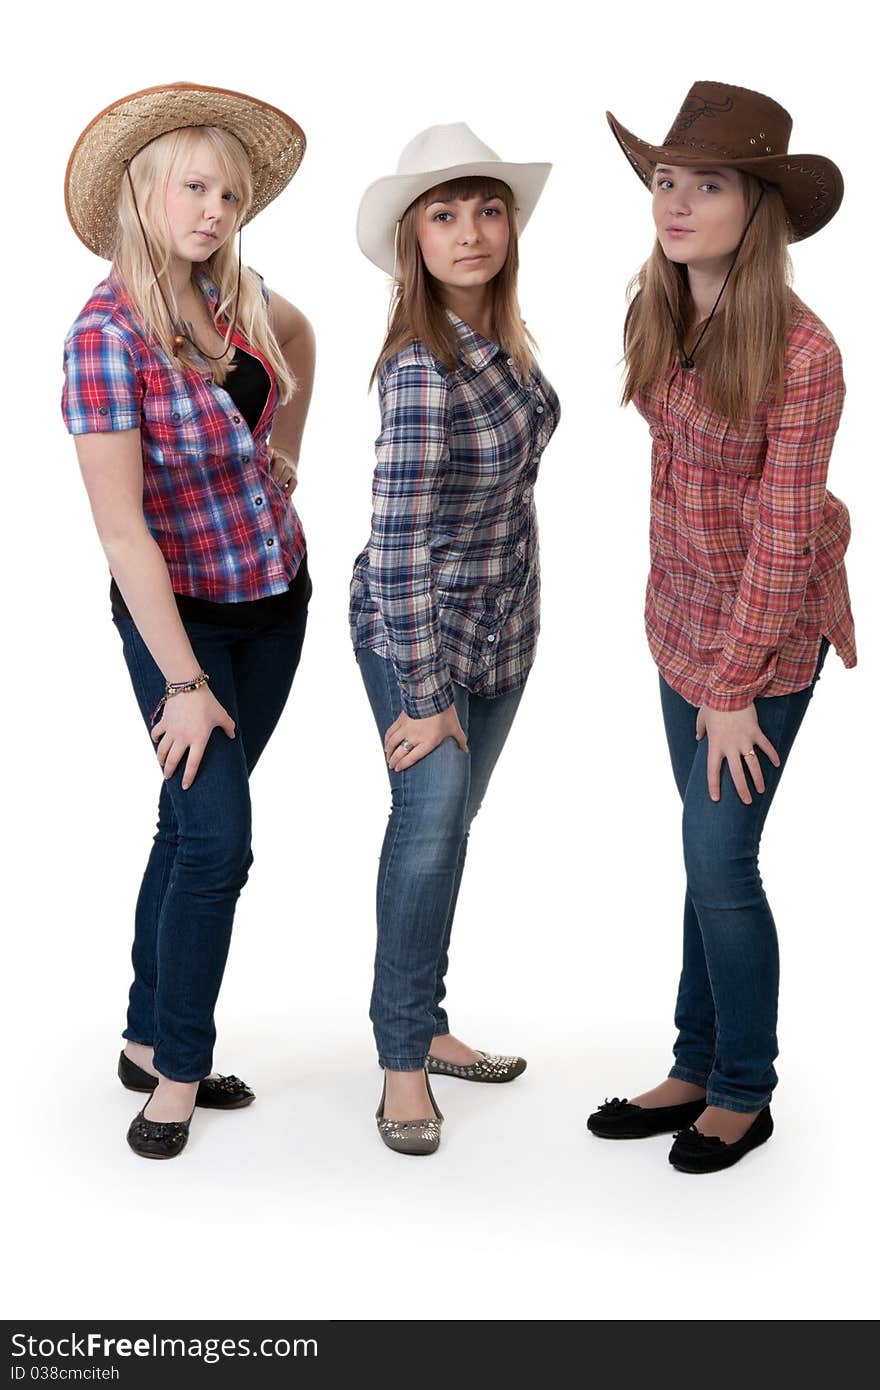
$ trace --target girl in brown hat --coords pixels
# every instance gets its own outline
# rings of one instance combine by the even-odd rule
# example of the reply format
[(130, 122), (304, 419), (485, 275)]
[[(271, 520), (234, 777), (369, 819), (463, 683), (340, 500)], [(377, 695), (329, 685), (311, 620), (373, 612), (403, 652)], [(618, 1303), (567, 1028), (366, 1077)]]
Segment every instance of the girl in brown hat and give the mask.
[(305, 317), (241, 264), (239, 229), (287, 185), (303, 155), (305, 137), (291, 117), (241, 93), (175, 83), (121, 99), (99, 115), (79, 138), (67, 169), (66, 200), (73, 227), (88, 247), (113, 261), (109, 275), (92, 294), (66, 337), (63, 406), (112, 576), (111, 605), (136, 697), (163, 773), (156, 835), (138, 896), (129, 1009), (118, 1073), (123, 1085), (150, 1097), (128, 1130), (128, 1144), (144, 1158), (171, 1158), (183, 1151), (195, 1105), (228, 1110), (248, 1105), (255, 1095), (238, 1077), (213, 1075), (214, 1011), (226, 959), (236, 902), (251, 865), (249, 777), (282, 712), (300, 658), (310, 590), (302, 526), (291, 501), (313, 373), (313, 338)]
[(828, 329), (789, 289), (787, 244), (823, 228), (841, 204), (842, 179), (833, 162), (820, 156), (788, 154), (789, 114), (762, 94), (718, 83), (696, 83), (662, 146), (649, 146), (607, 116), (622, 150), (652, 194), (657, 242), (639, 276), (625, 324), (625, 402), (634, 401), (652, 434), (650, 567), (645, 610), (649, 646), (659, 669), (661, 701), (673, 771), (682, 802), (686, 879), (683, 964), (675, 1015), (674, 1065), (666, 1081), (631, 1100), (608, 1100), (587, 1122), (600, 1138), (634, 1138), (677, 1130), (669, 1161), (682, 1172), (706, 1172), (730, 1166), (772, 1134), (770, 1100), (775, 1084), (778, 954), (775, 925), (757, 868), (762, 827), (831, 643), (848, 668), (857, 661), (844, 562), (850, 530), (847, 509), (824, 485), (844, 394), (840, 354)]

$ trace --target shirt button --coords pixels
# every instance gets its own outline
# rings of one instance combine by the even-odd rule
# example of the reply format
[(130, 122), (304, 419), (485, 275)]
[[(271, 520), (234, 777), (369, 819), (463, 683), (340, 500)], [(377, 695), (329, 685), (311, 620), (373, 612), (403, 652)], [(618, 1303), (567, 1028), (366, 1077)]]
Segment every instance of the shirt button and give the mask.
[(523, 501), (529, 501), (532, 495), (532, 491), (531, 487), (526, 487), (523, 491)]
[(98, 414), (105, 416), (109, 415), (109, 409), (106, 407), (98, 407)]
[(536, 413), (540, 414), (544, 414), (544, 409), (543, 405), (536, 405)]
[(266, 544), (267, 548), (270, 548), (274, 546), (274, 539), (271, 537), (267, 539)]
[(246, 464), (250, 462), (250, 455), (241, 455), (241, 462)]
[(241, 422), (241, 417), (237, 414), (232, 417), (233, 422), (237, 424)]
[(487, 641), (490, 643), (494, 643), (496, 639), (495, 634), (489, 634), (487, 637)]
[(255, 505), (259, 506), (263, 505), (263, 497), (258, 495), (255, 499)]
[(175, 421), (180, 421), (180, 412), (172, 412), (171, 418)]

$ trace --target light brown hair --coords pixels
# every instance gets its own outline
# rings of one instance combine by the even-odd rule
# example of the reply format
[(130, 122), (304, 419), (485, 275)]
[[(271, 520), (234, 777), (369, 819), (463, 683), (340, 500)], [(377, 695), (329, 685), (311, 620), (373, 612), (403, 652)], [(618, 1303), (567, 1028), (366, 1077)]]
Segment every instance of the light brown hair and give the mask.
[(409, 206), (400, 221), (397, 244), (397, 274), (388, 330), (370, 379), (371, 386), (384, 362), (414, 341), (421, 341), (431, 354), (450, 372), (460, 366), (460, 341), (439, 296), (437, 283), (427, 270), (419, 247), (416, 225), (418, 212), (430, 202), (499, 197), (505, 205), (510, 232), (508, 250), (504, 265), (491, 282), (494, 339), (510, 358), (522, 380), (527, 380), (533, 365), (532, 349), (534, 341), (522, 321), (517, 297), (518, 255), (518, 233), (513, 193), (506, 183), (487, 177), (463, 177), (435, 187), (425, 192)]
[[(746, 197), (746, 218), (755, 215), (741, 245), (723, 299), (701, 343), (696, 359), (701, 391), (706, 403), (737, 425), (753, 415), (759, 401), (782, 391), (787, 333), (791, 307), (790, 264), (787, 248), (790, 229), (780, 192), (768, 185), (760, 202), (761, 183), (749, 175), (740, 173)], [(692, 345), (696, 324), (686, 267), (668, 260), (658, 239), (651, 254), (629, 287), (631, 297), (624, 328), (625, 379), (621, 401), (626, 405), (638, 391), (647, 390), (666, 377), (678, 353), (678, 341)]]

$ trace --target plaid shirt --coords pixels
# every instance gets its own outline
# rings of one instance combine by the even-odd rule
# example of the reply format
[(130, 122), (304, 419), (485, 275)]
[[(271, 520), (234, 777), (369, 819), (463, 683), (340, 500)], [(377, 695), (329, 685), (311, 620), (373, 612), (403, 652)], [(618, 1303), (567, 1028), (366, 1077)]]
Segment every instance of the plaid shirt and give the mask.
[[(140, 429), (143, 460), (143, 508), (147, 527), (162, 551), (175, 593), (226, 603), (249, 601), (287, 590), (306, 550), (302, 526), (288, 495), (271, 479), (267, 442), (279, 396), (271, 365), (236, 331), (231, 341), (260, 359), (272, 384), (261, 419), (253, 435), (228, 394), (207, 372), (177, 365), (144, 337), (143, 325), (115, 268), (94, 292), (65, 338), (62, 412), (69, 432), (74, 435)], [(213, 309), (218, 291), (203, 275), (201, 284)]]
[(756, 697), (782, 695), (806, 688), (813, 677), (823, 633), (832, 641), (847, 668), (855, 665), (856, 654), (844, 559), (850, 533), (848, 509), (825, 488), (829, 458), (845, 393), (839, 350), (825, 325), (795, 297), (787, 349), (784, 393), (780, 403), (760, 406), (754, 417), (737, 429), (699, 400), (698, 371), (674, 367), (667, 379), (636, 397), (636, 407), (648, 421), (653, 439), (650, 538), (651, 562), (645, 613), (649, 647), (664, 679), (691, 704), (729, 711), (747, 707)]
[(450, 313), (461, 342), (461, 364), (453, 374), (446, 371), (418, 340), (384, 363), (378, 379), (382, 426), (376, 448), (371, 539), (354, 564), (350, 615), (353, 645), (372, 649), (393, 662), (407, 715), (419, 718), (441, 712), (453, 703), (452, 680), (479, 695), (497, 696), (523, 686), (534, 659), (539, 625), (539, 572), (537, 526), (532, 495), (540, 457), (559, 419), (559, 403), (550, 385), (536, 367), (527, 385), (520, 384), (503, 352)]

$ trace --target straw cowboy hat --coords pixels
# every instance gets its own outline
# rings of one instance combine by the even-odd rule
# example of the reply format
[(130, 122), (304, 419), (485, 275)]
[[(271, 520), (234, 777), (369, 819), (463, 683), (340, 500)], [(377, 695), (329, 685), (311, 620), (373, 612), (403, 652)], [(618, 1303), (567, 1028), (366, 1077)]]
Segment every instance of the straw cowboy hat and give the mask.
[(552, 166), (548, 163), (513, 164), (504, 162), (463, 123), (432, 126), (415, 137), (402, 152), (395, 175), (381, 178), (370, 185), (362, 197), (357, 217), (357, 239), (361, 250), (378, 267), (393, 276), (395, 269), (396, 228), (405, 211), (416, 198), (433, 187), (461, 177), (487, 176), (507, 184), (513, 192), (520, 231), (524, 228), (534, 209)]
[(609, 112), (605, 113), (613, 133), (641, 180), (650, 187), (656, 164), (687, 166), (716, 165), (737, 168), (779, 188), (791, 226), (790, 240), (802, 240), (824, 227), (839, 209), (843, 194), (843, 177), (834, 162), (820, 155), (788, 154), (792, 120), (788, 112), (769, 97), (747, 89), (716, 82), (698, 82), (693, 85), (663, 144), (651, 145), (632, 134)]
[(112, 258), (117, 233), (116, 202), (127, 162), (156, 137), (183, 127), (214, 126), (236, 135), (249, 157), (254, 196), (243, 222), (248, 222), (282, 191), (299, 168), (306, 146), (304, 132), (292, 118), (271, 105), (244, 94), (220, 88), (180, 82), (143, 90), (117, 100), (98, 114), (79, 137), (70, 156), (65, 177), (65, 204), (73, 228), (86, 246), (104, 258)]

